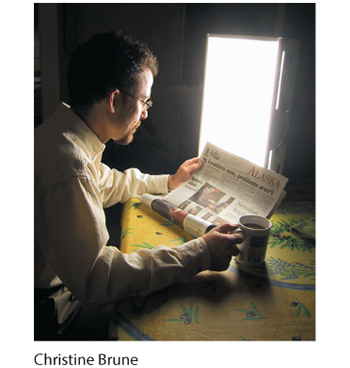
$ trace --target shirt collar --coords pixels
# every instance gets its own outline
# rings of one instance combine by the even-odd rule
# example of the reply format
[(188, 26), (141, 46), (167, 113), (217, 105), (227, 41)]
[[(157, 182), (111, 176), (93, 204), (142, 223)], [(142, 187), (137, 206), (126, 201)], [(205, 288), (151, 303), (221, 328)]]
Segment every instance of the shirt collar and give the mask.
[(77, 115), (73, 112), (68, 104), (61, 102), (53, 115), (69, 128), (72, 132), (78, 136), (85, 145), (91, 154), (94, 159), (105, 150), (105, 145), (101, 142), (97, 136), (89, 126)]

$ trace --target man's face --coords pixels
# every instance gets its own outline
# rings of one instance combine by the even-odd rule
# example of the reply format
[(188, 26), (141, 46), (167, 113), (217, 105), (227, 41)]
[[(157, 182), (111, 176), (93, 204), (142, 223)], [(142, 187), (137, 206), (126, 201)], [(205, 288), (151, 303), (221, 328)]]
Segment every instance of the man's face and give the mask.
[(128, 97), (126, 102), (117, 115), (115, 121), (116, 128), (115, 143), (122, 145), (127, 145), (131, 143), (134, 135), (142, 120), (146, 119), (148, 117), (148, 113), (144, 104), (139, 100), (146, 101), (151, 97), (151, 90), (153, 83), (153, 75), (149, 68), (145, 67), (140, 75), (138, 85), (134, 87), (130, 93), (137, 98)]

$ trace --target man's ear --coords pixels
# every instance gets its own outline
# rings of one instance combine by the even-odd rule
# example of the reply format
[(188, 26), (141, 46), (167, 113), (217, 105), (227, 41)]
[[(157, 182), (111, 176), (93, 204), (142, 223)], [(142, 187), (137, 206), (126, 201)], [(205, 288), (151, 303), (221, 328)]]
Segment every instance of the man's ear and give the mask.
[(120, 95), (120, 91), (117, 89), (113, 90), (109, 93), (109, 109), (111, 113), (115, 113), (116, 111), (116, 99), (118, 99)]

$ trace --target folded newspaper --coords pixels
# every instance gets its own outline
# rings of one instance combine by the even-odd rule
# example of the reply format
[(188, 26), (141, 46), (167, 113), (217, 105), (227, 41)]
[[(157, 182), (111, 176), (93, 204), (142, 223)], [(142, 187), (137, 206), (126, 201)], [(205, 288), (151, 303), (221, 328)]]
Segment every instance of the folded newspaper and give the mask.
[(223, 150), (207, 142), (200, 159), (203, 163), (202, 167), (194, 173), (190, 179), (181, 186), (165, 196), (156, 196), (145, 194), (141, 196), (142, 203), (169, 220), (173, 222), (195, 237), (200, 237), (212, 228), (225, 222), (236, 223), (239, 217), (246, 214), (255, 214), (270, 218), (286, 195), (285, 189), (288, 179), (283, 176)]

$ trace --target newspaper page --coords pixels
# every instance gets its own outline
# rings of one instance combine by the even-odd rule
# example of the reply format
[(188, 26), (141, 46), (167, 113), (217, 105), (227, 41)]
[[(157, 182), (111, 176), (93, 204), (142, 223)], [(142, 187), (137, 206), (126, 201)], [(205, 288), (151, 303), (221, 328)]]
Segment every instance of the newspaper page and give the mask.
[(207, 143), (200, 157), (203, 164), (201, 168), (195, 172), (189, 180), (181, 186), (162, 198), (164, 202), (168, 203), (172, 208), (176, 208), (206, 221), (217, 225), (225, 222), (236, 223), (239, 216), (247, 214), (256, 214), (269, 218), (286, 195), (285, 189), (288, 179), (270, 170), (258, 166), (251, 162), (227, 152), (211, 144)]

